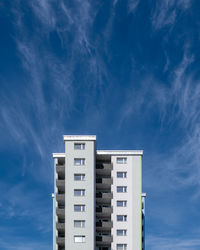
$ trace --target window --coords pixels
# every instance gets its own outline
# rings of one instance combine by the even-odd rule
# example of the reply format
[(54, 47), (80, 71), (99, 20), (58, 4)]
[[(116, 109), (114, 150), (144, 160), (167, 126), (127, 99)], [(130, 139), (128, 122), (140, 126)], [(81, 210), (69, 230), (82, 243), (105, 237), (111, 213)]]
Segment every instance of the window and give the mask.
[(74, 227), (79, 228), (84, 228), (85, 226), (85, 220), (74, 220)]
[(127, 221), (127, 215), (117, 215), (117, 221)]
[(81, 236), (77, 235), (75, 236), (74, 237), (74, 242), (77, 243), (84, 243), (85, 241), (85, 236), (79, 235)]
[(74, 189), (74, 196), (85, 196), (85, 189)]
[(83, 158), (75, 158), (74, 161), (74, 165), (76, 166), (85, 165), (85, 159)]
[(127, 205), (127, 201), (117, 201), (117, 207), (126, 207)]
[(127, 250), (127, 244), (117, 244), (117, 250)]
[(127, 158), (125, 157), (117, 157), (117, 163), (120, 164), (126, 164), (127, 162)]
[(85, 210), (85, 205), (74, 205), (74, 211), (77, 212), (84, 212)]
[(77, 150), (84, 150), (85, 148), (85, 143), (74, 143), (74, 149)]
[(117, 178), (127, 178), (127, 172), (117, 172)]
[(119, 193), (123, 193), (127, 192), (127, 186), (117, 186), (117, 192)]
[(117, 236), (126, 236), (127, 234), (127, 230), (123, 229), (118, 229), (117, 232)]
[(85, 179), (85, 174), (74, 174), (74, 180), (77, 181), (84, 181)]

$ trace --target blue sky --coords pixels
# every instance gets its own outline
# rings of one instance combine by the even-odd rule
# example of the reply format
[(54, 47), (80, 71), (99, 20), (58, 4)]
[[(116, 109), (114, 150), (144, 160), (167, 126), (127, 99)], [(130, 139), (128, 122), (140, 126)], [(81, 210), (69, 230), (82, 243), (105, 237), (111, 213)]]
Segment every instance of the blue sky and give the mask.
[(144, 149), (143, 170), (143, 191), (147, 193), (146, 208), (146, 245), (148, 250), (200, 250), (200, 209), (200, 78), (199, 74), (200, 48), (200, 19), (199, 14), (200, 2), (193, 0), (105, 0), (77, 0), (73, 1), (37, 0), (31, 1), (15, 0), (11, 1), (1, 0), (0, 5), (0, 26), (1, 30), (0, 49), (0, 152), (1, 159), (0, 180), (1, 197), (0, 202), (0, 250), (44, 250), (51, 249), (52, 229), (51, 194), (53, 190), (53, 167), (52, 152), (64, 152), (63, 134), (96, 134), (98, 149)]

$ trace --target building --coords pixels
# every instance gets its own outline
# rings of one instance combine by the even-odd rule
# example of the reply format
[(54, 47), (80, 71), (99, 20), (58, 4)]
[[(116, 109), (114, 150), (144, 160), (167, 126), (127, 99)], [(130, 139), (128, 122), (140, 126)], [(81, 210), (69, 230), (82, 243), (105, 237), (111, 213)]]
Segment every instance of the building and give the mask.
[(139, 150), (112, 150), (96, 150), (96, 136), (65, 135), (64, 137), (65, 147), (65, 153), (53, 153), (55, 177), (54, 196), (55, 196), (54, 203), (56, 209), (54, 210), (55, 230), (54, 238), (55, 250), (139, 250), (144, 250), (144, 194), (142, 194), (142, 159), (143, 151)]

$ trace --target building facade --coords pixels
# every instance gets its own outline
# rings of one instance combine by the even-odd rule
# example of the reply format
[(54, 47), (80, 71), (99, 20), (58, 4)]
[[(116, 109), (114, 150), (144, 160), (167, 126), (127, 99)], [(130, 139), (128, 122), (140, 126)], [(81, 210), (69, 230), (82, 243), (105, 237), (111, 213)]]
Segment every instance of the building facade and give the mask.
[(96, 150), (96, 136), (82, 136), (68, 135), (64, 136), (65, 148), (65, 153), (54, 153), (54, 178), (55, 182), (54, 189), (54, 201), (55, 209), (54, 218), (55, 224), (54, 245), (54, 250), (144, 250), (144, 200), (145, 196), (142, 192), (142, 159), (143, 151), (137, 150), (116, 150), (112, 151), (108, 150)]

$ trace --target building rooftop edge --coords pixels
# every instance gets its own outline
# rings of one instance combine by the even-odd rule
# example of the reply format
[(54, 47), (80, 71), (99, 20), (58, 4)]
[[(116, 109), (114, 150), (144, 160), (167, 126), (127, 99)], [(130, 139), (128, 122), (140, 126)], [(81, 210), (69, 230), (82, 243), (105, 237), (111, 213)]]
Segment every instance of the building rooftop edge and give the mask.
[(96, 151), (98, 155), (143, 155), (143, 150), (98, 150)]
[(58, 158), (65, 157), (65, 153), (54, 153), (52, 154), (53, 158)]
[(65, 135), (63, 137), (65, 142), (66, 141), (75, 141), (73, 140), (80, 141), (85, 141), (89, 140), (89, 141), (93, 140), (91, 141), (96, 141), (96, 135)]
[[(97, 155), (143, 155), (143, 150), (98, 150), (96, 151)], [(52, 154), (53, 158), (58, 158), (65, 157), (65, 153), (54, 153)]]

